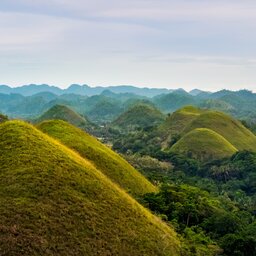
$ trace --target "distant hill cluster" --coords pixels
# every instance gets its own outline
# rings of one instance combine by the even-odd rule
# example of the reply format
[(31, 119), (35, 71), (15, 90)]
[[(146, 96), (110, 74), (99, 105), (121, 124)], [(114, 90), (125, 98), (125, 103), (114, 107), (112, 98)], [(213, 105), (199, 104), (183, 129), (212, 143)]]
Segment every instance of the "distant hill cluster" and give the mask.
[(256, 94), (246, 90), (236, 91), (223, 90), (214, 93), (206, 92), (197, 89), (187, 92), (182, 89), (173, 90), (161, 89), (138, 88), (133, 86), (90, 87), (86, 85), (72, 85), (66, 89), (61, 89), (57, 87), (45, 85), (30, 85), (13, 88), (3, 85), (0, 88), (0, 113), (7, 115), (11, 118), (19, 118), (31, 120), (39, 118), (45, 112), (55, 105), (64, 105), (75, 111), (88, 121), (100, 125), (114, 121), (123, 113), (132, 107), (138, 104), (146, 104), (156, 108), (164, 114), (171, 113), (187, 105), (191, 105), (205, 109), (209, 109), (218, 110), (243, 120), (248, 121), (253, 124), (256, 123)]

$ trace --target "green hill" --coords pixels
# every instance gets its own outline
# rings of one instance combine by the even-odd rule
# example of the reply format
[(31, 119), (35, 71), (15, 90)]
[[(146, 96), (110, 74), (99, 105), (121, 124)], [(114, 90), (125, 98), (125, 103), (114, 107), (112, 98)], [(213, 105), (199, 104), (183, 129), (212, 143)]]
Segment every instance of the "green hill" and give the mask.
[(83, 117), (68, 107), (64, 105), (55, 105), (52, 107), (40, 116), (36, 121), (38, 123), (47, 120), (63, 120), (68, 122), (78, 127), (85, 129), (89, 129), (95, 126), (87, 119), (88, 118)]
[(206, 111), (202, 113), (195, 119), (190, 123), (189, 123), (184, 132), (188, 132), (196, 128), (207, 128), (212, 130), (221, 135), (235, 147), (239, 150), (247, 150), (256, 151), (256, 136), (250, 131), (242, 125), (242, 123), (238, 121), (223, 113), (215, 111)]
[(214, 160), (229, 157), (234, 154), (237, 150), (235, 147), (219, 134), (209, 129), (205, 128), (197, 128), (187, 133), (185, 136), (184, 136), (176, 143), (170, 149), (175, 152), (185, 154), (190, 157), (195, 158), (201, 161)]
[(8, 121), (0, 125), (0, 235), (0, 255), (85, 255), (89, 256), (106, 255), (139, 256), (143, 255), (174, 256), (179, 255), (179, 243), (174, 231), (146, 210), (98, 170), (91, 163), (74, 152), (30, 125), (20, 121)]
[(187, 105), (196, 104), (196, 98), (191, 95), (183, 90), (177, 90), (173, 92), (168, 94), (159, 95), (153, 98), (153, 101), (154, 103), (160, 110), (166, 112), (164, 113), (172, 112), (182, 107)]
[(169, 114), (165, 121), (160, 125), (159, 125), (157, 129), (157, 133), (159, 137), (162, 142), (162, 147), (164, 148), (168, 148), (170, 143), (173, 139), (174, 138), (179, 137), (187, 126), (189, 124), (199, 116), (204, 111), (202, 110), (192, 106), (187, 106), (183, 108), (176, 111), (171, 114)]
[(57, 139), (70, 148), (74, 149), (82, 156), (89, 160), (100, 170), (112, 180), (123, 188), (127, 191), (134, 195), (137, 195), (151, 192), (156, 191), (156, 188), (143, 176), (129, 164), (121, 157), (116, 153), (93, 137), (79, 129), (71, 125), (66, 122), (58, 120), (60, 121), (46, 121), (40, 124), (39, 124), (38, 128), (42, 131)]
[(114, 126), (127, 130), (131, 130), (135, 128), (143, 128), (156, 125), (164, 121), (166, 116), (153, 106), (145, 104), (137, 104), (129, 109), (125, 112), (120, 115), (112, 124)]
[(191, 106), (187, 106), (175, 112), (169, 116), (163, 124), (159, 126), (158, 130), (162, 135), (162, 139), (167, 146), (173, 136), (178, 136), (182, 137), (189, 132), (197, 128), (207, 128), (212, 130), (222, 136), (236, 148), (239, 150), (249, 150), (256, 151), (256, 136), (239, 122), (235, 119), (221, 112), (208, 110), (204, 109), (200, 109)]
[(192, 106), (187, 106), (183, 108), (176, 111), (169, 115), (168, 116), (165, 122), (161, 125), (160, 125), (158, 129), (162, 132), (175, 133), (180, 133), (185, 129), (187, 125), (197, 118), (205, 110), (202, 110)]

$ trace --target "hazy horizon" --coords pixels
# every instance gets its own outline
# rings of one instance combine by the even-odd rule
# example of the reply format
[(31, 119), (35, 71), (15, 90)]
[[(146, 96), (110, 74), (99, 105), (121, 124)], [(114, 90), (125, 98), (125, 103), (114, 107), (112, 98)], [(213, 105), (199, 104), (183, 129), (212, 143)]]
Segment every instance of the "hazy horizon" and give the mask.
[(1, 76), (0, 84), (5, 84), (15, 87), (24, 84), (52, 84), (65, 88), (74, 83), (79, 84), (88, 84), (93, 87), (100, 86), (131, 84), (139, 87), (160, 88), (182, 88), (188, 91), (196, 88), (207, 91), (215, 91), (223, 89), (235, 90), (246, 89), (255, 91), (256, 85), (256, 36), (254, 32), (256, 25), (256, 2), (251, 0), (246, 1), (230, 0), (203, 1), (199, 0), (139, 0), (124, 1), (111, 0), (107, 2), (101, 0), (91, 1), (78, 0), (74, 2), (64, 0), (34, 1), (2, 0), (0, 8), (0, 29), (1, 35), (0, 50), (1, 64), (0, 62)]
[(71, 85), (75, 85), (84, 86), (84, 85), (88, 86), (92, 88), (101, 87), (106, 88), (111, 87), (126, 86), (130, 86), (143, 89), (145, 88), (150, 89), (160, 89), (177, 90), (182, 89), (188, 92), (197, 89), (207, 92), (216, 92), (222, 90), (229, 90), (233, 91), (246, 90), (251, 91), (256, 94), (256, 90), (251, 90), (246, 88), (234, 89), (223, 88), (218, 90), (206, 90), (199, 88), (186, 89), (181, 87), (162, 87), (146, 86), (127, 84), (119, 84), (113, 85), (109, 84), (97, 85), (91, 85), (83, 83), (84, 84), (76, 84), (72, 83), (66, 86), (57, 85), (53, 84), (41, 83), (37, 84), (33, 83), (28, 83), (26, 84), (22, 84), (15, 86), (10, 85), (6, 84), (0, 84), (0, 86), (8, 86), (12, 88), (16, 88), (24, 86), (37, 85), (35, 86), (46, 85), (52, 87), (56, 87), (62, 89), (66, 89), (70, 87)]

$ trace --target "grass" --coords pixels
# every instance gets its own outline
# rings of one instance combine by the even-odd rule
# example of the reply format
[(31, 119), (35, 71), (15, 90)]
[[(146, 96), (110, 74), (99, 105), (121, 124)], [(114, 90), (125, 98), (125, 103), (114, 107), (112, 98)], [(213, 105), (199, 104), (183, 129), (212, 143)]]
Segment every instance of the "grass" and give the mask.
[(36, 121), (38, 123), (39, 123), (46, 120), (63, 120), (68, 122), (78, 127), (83, 128), (90, 128), (93, 126), (91, 122), (89, 121), (84, 117), (83, 117), (68, 107), (64, 105), (54, 105), (54, 106), (41, 115)]
[(142, 128), (159, 124), (165, 120), (165, 115), (159, 111), (159, 110), (152, 106), (145, 104), (137, 104), (129, 109), (125, 112), (120, 115), (111, 125), (116, 126), (123, 129), (128, 129), (134, 127), (142, 127)]
[(72, 150), (28, 124), (20, 121), (8, 121), (0, 125), (0, 235), (0, 255), (85, 255), (89, 256), (106, 255), (139, 256), (143, 255), (174, 256), (179, 255), (179, 242), (173, 230), (150, 213), (104, 175), (89, 161), (83, 158)]
[(163, 148), (168, 148), (169, 143), (172, 139), (172, 137), (177, 135), (181, 133), (187, 126), (189, 124), (199, 116), (202, 111), (202, 110), (199, 109), (192, 106), (187, 106), (177, 111), (176, 111), (167, 117), (166, 121), (158, 127), (158, 133), (161, 138), (162, 136), (162, 142)]
[(228, 141), (235, 147), (240, 151), (243, 150), (247, 150), (256, 151), (256, 136), (250, 131), (246, 128), (238, 121), (223, 113), (216, 111), (206, 111), (201, 114), (195, 119), (185, 128), (184, 133), (188, 132), (196, 128), (207, 128), (212, 130), (224, 137)]
[(187, 106), (175, 112), (167, 118), (166, 122), (159, 126), (159, 131), (162, 135), (163, 144), (163, 148), (168, 148), (169, 142), (173, 137), (178, 135), (181, 137), (185, 136), (188, 132), (192, 131), (197, 128), (206, 128), (216, 132), (223, 137), (239, 151), (244, 150), (256, 151), (256, 136), (238, 121), (231, 117), (221, 112), (202, 109), (200, 109), (191, 106)]
[(171, 150), (175, 152), (182, 153), (192, 157), (198, 160), (203, 161), (214, 160), (229, 157), (234, 154), (238, 150), (223, 137), (217, 133), (209, 129), (205, 128), (197, 128), (187, 133), (185, 136), (184, 136), (176, 143), (172, 146)]
[(156, 188), (141, 174), (136, 170), (125, 160), (119, 155), (90, 135), (79, 129), (71, 125), (66, 122), (59, 120), (52, 121), (45, 121), (38, 125), (38, 127), (40, 130), (57, 139), (70, 148), (74, 149), (76, 151), (83, 157), (89, 160), (101, 171), (113, 181), (119, 185), (128, 192), (135, 196), (151, 192), (155, 192)]

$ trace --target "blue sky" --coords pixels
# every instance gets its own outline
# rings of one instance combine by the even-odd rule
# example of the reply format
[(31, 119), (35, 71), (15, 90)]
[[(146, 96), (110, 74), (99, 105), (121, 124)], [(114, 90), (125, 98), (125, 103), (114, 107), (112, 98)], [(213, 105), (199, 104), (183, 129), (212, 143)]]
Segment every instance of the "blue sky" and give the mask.
[(33, 83), (46, 83), (66, 88), (70, 83), (88, 84), (92, 86), (103, 85), (131, 84), (139, 86), (177, 88), (182, 87), (187, 90), (198, 88), (212, 91), (225, 88), (234, 90), (245, 88), (256, 91), (256, 1), (246, 0), (144, 0), (110, 0), (106, 1), (100, 0), (89, 1), (83, 0), (72, 1), (68, 0), (1, 0), (0, 7), (0, 84), (8, 84), (12, 86)]

